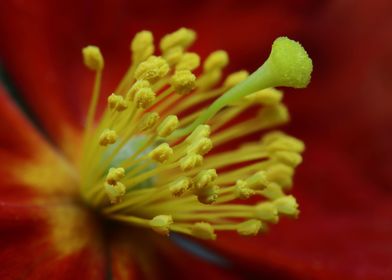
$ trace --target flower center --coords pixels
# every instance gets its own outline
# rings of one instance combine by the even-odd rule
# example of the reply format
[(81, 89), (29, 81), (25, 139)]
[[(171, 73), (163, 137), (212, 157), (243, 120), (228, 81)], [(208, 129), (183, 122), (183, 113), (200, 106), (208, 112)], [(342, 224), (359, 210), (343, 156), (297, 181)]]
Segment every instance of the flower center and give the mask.
[[(302, 161), (303, 142), (281, 132), (274, 131), (266, 133), (260, 140), (239, 145), (241, 138), (269, 129), (288, 121), (288, 112), (282, 102), (282, 92), (273, 87), (279, 86), (304, 87), (309, 83), (312, 67), (311, 61), (300, 44), (285, 37), (279, 38), (274, 42), (270, 57), (256, 72), (249, 76), (246, 71), (234, 72), (221, 83), (223, 69), (228, 63), (228, 57), (225, 51), (215, 51), (205, 59), (202, 70), (198, 70), (200, 59), (198, 54), (186, 51), (196, 38), (195, 31), (183, 28), (167, 35), (160, 41), (161, 56), (155, 56), (152, 33), (145, 31), (138, 33), (131, 43), (132, 63), (116, 90), (107, 100), (108, 105), (99, 122), (94, 124), (104, 62), (98, 47), (90, 46), (83, 49), (85, 66), (97, 73), (87, 118), (80, 171), (82, 180), (81, 195), (87, 203), (101, 212), (106, 218), (141, 227), (149, 228), (161, 234), (167, 235), (171, 232), (177, 232), (204, 239), (215, 239), (217, 231), (236, 231), (242, 235), (254, 235), (264, 230), (269, 223), (276, 223), (281, 215), (296, 217), (299, 212), (295, 197), (285, 194), (291, 187), (295, 167)], [(251, 204), (246, 200), (255, 196)]]

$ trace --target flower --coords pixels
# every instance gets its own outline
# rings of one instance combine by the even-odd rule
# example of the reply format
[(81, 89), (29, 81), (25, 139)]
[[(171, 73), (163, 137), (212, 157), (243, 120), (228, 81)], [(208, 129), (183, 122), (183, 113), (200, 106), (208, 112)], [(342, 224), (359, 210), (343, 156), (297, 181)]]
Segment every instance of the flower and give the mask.
[[(303, 42), (314, 60), (317, 70), (308, 93), (284, 97), (290, 106), (293, 119), (288, 130), (308, 143), (304, 163), (298, 171), (294, 192), (301, 206), (301, 219), (292, 222), (284, 221), (273, 227), (271, 233), (260, 238), (219, 238), (209, 246), (219, 246), (232, 263), (242, 264), (241, 276), (246, 277), (256, 271), (271, 279), (327, 279), (390, 279), (390, 237), (390, 210), (389, 179), (390, 123), (388, 65), (390, 54), (390, 1), (273, 1), (215, 1), (184, 3), (180, 1), (155, 1), (153, 9), (148, 2), (116, 1), (95, 1), (93, 5), (72, 1), (0, 1), (0, 32), (3, 39), (0, 48), (2, 61), (24, 98), (24, 102), (52, 140), (60, 146), (72, 137), (72, 131), (79, 128), (85, 110), (90, 86), (89, 75), (82, 67), (77, 54), (85, 43), (95, 43), (103, 47), (107, 62), (103, 93), (115, 86), (121, 70), (129, 63), (125, 58), (129, 35), (143, 28), (154, 30), (159, 37), (181, 25), (189, 26), (201, 31), (202, 36), (195, 47), (203, 57), (211, 49), (224, 47), (231, 55), (230, 67), (256, 67), (261, 53), (276, 36), (286, 34)], [(159, 251), (154, 256), (160, 257), (159, 266), (173, 268), (160, 270), (161, 275), (185, 275), (190, 278), (188, 260), (192, 263), (192, 271), (198, 271), (197, 276), (210, 278), (222, 276), (229, 280), (236, 274), (216, 270), (190, 255), (184, 255), (169, 244), (161, 245), (168, 249)], [(56, 260), (48, 254), (39, 259), (47, 264), (30, 271), (47, 271)], [(120, 250), (123, 262), (129, 255), (127, 263), (130, 268), (133, 263), (128, 245)], [(86, 258), (75, 256), (62, 262), (62, 269), (72, 262), (82, 263)], [(9, 250), (0, 250), (7, 261), (11, 255)], [(19, 254), (18, 263), (31, 263)], [(5, 221), (1, 236), (11, 227)], [(151, 251), (145, 248), (143, 258), (151, 257)], [(60, 133), (59, 128), (69, 127), (66, 134)], [(20, 243), (23, 253), (31, 248)], [(15, 241), (24, 231), (20, 230), (18, 235), (12, 232)], [(9, 239), (4, 239), (1, 248), (5, 248)], [(36, 100), (49, 100), (52, 102), (36, 102)], [(73, 91), (74, 95), (60, 94)]]
[[(270, 129), (288, 121), (287, 109), (281, 102), (283, 93), (273, 87), (280, 86), (302, 88), (308, 85), (313, 66), (306, 52), (299, 43), (284, 37), (275, 40), (269, 57), (262, 66), (251, 75), (244, 71), (232, 73), (219, 85), (223, 69), (228, 63), (227, 53), (221, 50), (211, 53), (205, 60), (197, 78), (192, 72), (199, 67), (200, 61), (198, 55), (187, 50), (195, 40), (196, 34), (193, 30), (182, 28), (160, 39), (161, 56), (156, 56), (152, 33), (146, 30), (137, 33), (131, 43), (132, 63), (115, 91), (107, 99), (107, 106), (95, 124), (105, 63), (99, 48), (91, 45), (82, 49), (84, 65), (96, 75), (82, 136), (72, 131), (68, 142), (61, 142), (72, 162), (68, 161), (49, 147), (38, 134), (16, 110), (6, 94), (2, 93), (5, 123), (2, 128), (4, 150), (8, 150), (8, 144), (16, 139), (23, 141), (13, 146), (14, 152), (3, 152), (7, 163), (2, 172), (5, 191), (13, 193), (10, 201), (5, 200), (2, 207), (7, 210), (6, 221), (13, 224), (26, 216), (14, 211), (15, 206), (29, 208), (29, 215), (43, 231), (25, 245), (45, 247), (44, 252), (64, 265), (64, 259), (81, 254), (93, 254), (94, 258), (86, 257), (98, 267), (76, 272), (84, 277), (102, 277), (104, 267), (102, 263), (103, 239), (98, 220), (110, 221), (103, 229), (119, 239), (107, 246), (121, 250), (126, 248), (128, 238), (134, 243), (142, 243), (135, 253), (143, 255), (147, 245), (137, 236), (146, 234), (140, 230), (145, 228), (167, 237), (175, 232), (203, 240), (216, 240), (219, 231), (234, 231), (241, 235), (254, 236), (265, 230), (268, 224), (278, 222), (281, 216), (297, 217), (299, 210), (294, 196), (285, 194), (291, 187), (295, 167), (301, 163), (304, 146), (301, 141), (278, 131), (267, 132), (261, 140), (238, 146), (236, 140), (262, 130)], [(114, 276), (128, 277), (130, 268), (114, 255), (112, 264)], [(54, 264), (45, 269), (32, 272), (31, 276), (43, 278), (60, 273)], [(4, 277), (27, 277), (29, 272), (3, 269)], [(27, 147), (28, 157), (19, 157), (14, 154), (22, 150)], [(30, 192), (25, 201), (20, 202), (19, 191)], [(252, 204), (240, 203), (251, 198), (263, 197)], [(6, 128), (11, 122), (15, 126), (16, 134)], [(218, 153), (209, 153), (214, 146), (218, 147)], [(154, 269), (144, 269), (145, 274), (154, 273)], [(14, 264), (18, 254), (9, 259)]]

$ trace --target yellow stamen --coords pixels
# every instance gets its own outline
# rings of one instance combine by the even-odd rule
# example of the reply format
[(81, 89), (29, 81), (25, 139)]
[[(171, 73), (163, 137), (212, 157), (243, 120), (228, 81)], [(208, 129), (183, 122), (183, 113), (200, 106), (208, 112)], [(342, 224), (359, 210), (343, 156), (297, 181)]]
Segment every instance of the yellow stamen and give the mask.
[(277, 223), (282, 216), (297, 218), (299, 211), (295, 198), (287, 193), (292, 186), (295, 169), (301, 162), (304, 145), (300, 140), (278, 131), (267, 132), (259, 141), (239, 145), (239, 138), (268, 130), (289, 121), (288, 110), (282, 102), (283, 92), (273, 87), (280, 86), (304, 87), (308, 84), (313, 64), (300, 44), (285, 37), (279, 38), (274, 42), (269, 58), (260, 68), (250, 75), (245, 71), (234, 72), (224, 79), (223, 72), (229, 61), (227, 53), (221, 50), (214, 52), (203, 62), (201, 71), (191, 72), (201, 65), (198, 53), (186, 52), (196, 38), (195, 32), (189, 29), (182, 28), (163, 37), (160, 43), (161, 57), (154, 54), (155, 47), (152, 33), (148, 31), (138, 32), (131, 43), (132, 61), (117, 89), (107, 99), (107, 107), (99, 122), (94, 126), (95, 113), (99, 96), (101, 79), (104, 62), (98, 48), (90, 46), (83, 50), (84, 61), (87, 67), (97, 73), (91, 103), (89, 110), (81, 164), (81, 195), (86, 202), (108, 219), (127, 224), (152, 230), (165, 236), (175, 232), (207, 240), (215, 240), (220, 231), (234, 231), (241, 235), (252, 236), (266, 231), (269, 224)]

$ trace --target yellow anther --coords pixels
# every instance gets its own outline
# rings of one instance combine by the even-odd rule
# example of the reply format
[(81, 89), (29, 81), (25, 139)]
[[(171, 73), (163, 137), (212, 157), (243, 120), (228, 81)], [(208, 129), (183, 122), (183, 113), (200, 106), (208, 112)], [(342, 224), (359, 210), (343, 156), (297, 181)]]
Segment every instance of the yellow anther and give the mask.
[(260, 171), (258, 172), (246, 179), (246, 183), (248, 188), (255, 189), (264, 189), (269, 183), (266, 172), (262, 171)]
[(180, 58), (180, 59), (175, 68), (177, 70), (187, 70), (192, 71), (199, 67), (200, 65), (200, 57), (198, 54), (190, 52), (186, 53)]
[(254, 219), (252, 219), (241, 223), (237, 225), (237, 231), (240, 235), (249, 236), (254, 236), (258, 234), (262, 226), (262, 222), (258, 220)]
[(214, 70), (212, 71), (207, 73), (200, 78), (197, 83), (198, 89), (202, 90), (206, 90), (211, 88), (215, 86), (220, 80), (222, 76), (222, 71), (220, 70)]
[(171, 147), (166, 143), (162, 143), (154, 149), (148, 154), (149, 158), (157, 162), (164, 163), (169, 160), (169, 158), (173, 155), (173, 151)]
[(150, 88), (142, 88), (136, 92), (134, 98), (134, 102), (137, 108), (141, 108), (145, 109), (152, 105), (154, 103), (156, 96), (152, 89)]
[(149, 31), (141, 31), (136, 34), (132, 41), (130, 48), (132, 52), (132, 58), (133, 62), (139, 62), (143, 61), (153, 54), (154, 52), (153, 36), (151, 32)]
[(110, 168), (106, 177), (106, 182), (111, 185), (114, 185), (125, 176), (125, 172), (124, 168), (120, 168), (122, 167), (118, 168)]
[(165, 76), (166, 76), (169, 71), (169, 66), (165, 59), (161, 57), (154, 56), (150, 56), (148, 59), (143, 62), (139, 64), (135, 72), (135, 78), (139, 80), (147, 80), (151, 82), (155, 82), (156, 80)]
[(180, 47), (184, 49), (188, 47), (194, 42), (196, 38), (196, 34), (193, 30), (185, 28), (180, 28), (180, 29), (172, 33), (165, 35), (160, 42), (160, 48), (164, 54), (166, 52), (170, 49), (174, 47)]
[(183, 49), (180, 47), (174, 47), (165, 52), (163, 56), (169, 65), (170, 66), (171, 66), (175, 65), (180, 62), (183, 56)]
[(187, 153), (191, 154), (193, 153), (202, 155), (202, 156), (209, 152), (212, 148), (213, 147), (211, 139), (206, 137), (201, 137), (203, 138), (198, 139), (187, 148)]
[(235, 189), (235, 194), (238, 198), (243, 199), (247, 199), (255, 194), (255, 191), (248, 187), (246, 182), (241, 180), (239, 180), (236, 182)]
[(292, 180), (294, 172), (293, 168), (284, 164), (274, 164), (268, 168), (266, 172), (267, 176), (267, 179), (272, 182), (279, 184), (282, 188), (287, 189), (291, 187), (292, 185)]
[(88, 46), (82, 49), (83, 58), (85, 66), (89, 68), (90, 70), (99, 71), (103, 69), (104, 65), (104, 60), (99, 48), (95, 46)]
[(229, 88), (233, 87), (243, 81), (248, 78), (249, 74), (247, 71), (243, 70), (240, 71), (236, 72), (235, 72), (227, 76), (227, 77), (223, 84), (225, 88)]
[(258, 103), (269, 106), (274, 105), (276, 105), (280, 103), (283, 97), (283, 92), (274, 88), (269, 88), (267, 89), (261, 90), (257, 92), (250, 94), (246, 96), (245, 97), (246, 100), (252, 103)]
[(227, 52), (222, 50), (218, 50), (210, 54), (206, 59), (203, 66), (204, 70), (204, 72), (210, 72), (216, 70), (220, 70), (226, 66), (229, 62), (229, 58)]
[(269, 133), (263, 137), (262, 142), (266, 146), (267, 150), (271, 152), (274, 151), (289, 151), (296, 152), (300, 153), (304, 151), (305, 147), (304, 143), (298, 139), (295, 138), (287, 135), (281, 132), (273, 132)]
[(157, 215), (159, 216), (155, 216), (151, 221), (150, 219), (149, 224), (154, 231), (162, 235), (168, 236), (169, 234), (169, 228), (172, 223), (173, 225), (173, 221), (172, 216), (168, 215)]
[(126, 100), (131, 101), (133, 100), (136, 93), (141, 89), (146, 88), (150, 88), (150, 83), (146, 80), (139, 80), (135, 82), (129, 90), (126, 95)]
[(289, 114), (287, 108), (282, 104), (277, 104), (279, 105), (272, 106), (268, 106), (263, 108), (259, 115), (260, 121), (264, 123), (266, 127), (270, 127), (278, 125), (285, 123), (290, 120), (289, 119)]
[(201, 171), (195, 176), (194, 181), (194, 188), (197, 189), (201, 189), (207, 186), (217, 179), (218, 176), (216, 170), (214, 169), (209, 169), (207, 170), (203, 170)]
[(191, 234), (195, 237), (206, 240), (214, 240), (216, 239), (216, 235), (214, 232), (214, 230), (210, 223), (202, 222), (198, 222), (200, 223), (195, 223), (192, 227)]
[(298, 206), (298, 205), (295, 198), (291, 195), (287, 196), (285, 196), (277, 199), (273, 201), (273, 202), (277, 209), (279, 213), (289, 216), (293, 217), (297, 217), (299, 213)]
[(121, 96), (113, 93), (108, 98), (108, 103), (110, 108), (119, 112), (124, 111), (126, 108), (127, 110), (128, 105), (127, 101)]
[(153, 128), (158, 122), (159, 118), (159, 114), (155, 112), (149, 112), (144, 115), (140, 121), (139, 126), (140, 131), (147, 131)]
[(181, 170), (186, 171), (188, 171), (192, 169), (201, 165), (203, 161), (203, 157), (201, 155), (197, 154), (188, 154), (180, 160), (180, 166)]
[(189, 144), (194, 142), (198, 139), (205, 137), (209, 137), (211, 132), (211, 129), (209, 125), (202, 124), (198, 126), (197, 126), (195, 130), (185, 139), (186, 143), (190, 143)]
[(271, 202), (262, 202), (255, 206), (255, 218), (259, 219), (263, 221), (267, 221), (272, 223), (276, 223), (279, 220), (277, 207)]
[(109, 129), (105, 129), (101, 134), (99, 138), (99, 144), (102, 146), (106, 146), (110, 144), (114, 144), (116, 141), (118, 136), (117, 135), (116, 131), (114, 130)]
[(192, 184), (192, 180), (190, 178), (186, 177), (180, 177), (180, 178), (171, 183), (170, 184), (169, 189), (173, 196), (177, 197), (181, 196), (184, 192), (190, 188)]
[(281, 186), (276, 183), (270, 183), (265, 189), (261, 191), (262, 195), (267, 198), (271, 200), (274, 200), (284, 196), (285, 195), (283, 191), (282, 190)]
[(284, 164), (294, 167), (298, 166), (302, 161), (302, 156), (299, 154), (295, 152), (287, 151), (277, 151), (279, 152), (274, 152), (270, 157)]
[(162, 137), (166, 137), (170, 135), (173, 131), (177, 129), (179, 125), (179, 121), (176, 115), (170, 115), (166, 117), (157, 128), (157, 132), (158, 136)]
[(195, 189), (193, 190), (199, 201), (200, 202), (204, 204), (211, 204), (215, 202), (218, 197), (220, 188), (218, 185), (216, 185), (211, 184), (201, 189)]
[(177, 70), (173, 76), (171, 78), (170, 83), (174, 89), (176, 93), (177, 93), (181, 95), (186, 94), (190, 92), (195, 88), (196, 82), (196, 77), (193, 73), (188, 70)]
[(118, 203), (121, 202), (122, 199), (126, 192), (126, 188), (125, 187), (122, 183), (118, 182), (114, 185), (109, 184), (105, 182), (104, 186), (105, 188), (105, 192), (109, 199), (112, 204)]

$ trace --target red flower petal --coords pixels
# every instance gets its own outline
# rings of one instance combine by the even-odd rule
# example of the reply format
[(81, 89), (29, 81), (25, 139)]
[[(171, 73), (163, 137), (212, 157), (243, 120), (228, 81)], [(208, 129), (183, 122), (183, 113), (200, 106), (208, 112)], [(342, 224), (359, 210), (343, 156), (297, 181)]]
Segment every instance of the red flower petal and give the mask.
[(95, 225), (93, 217), (85, 210), (70, 201), (70, 195), (74, 193), (74, 183), (69, 166), (42, 138), (24, 118), (8, 98), (3, 88), (0, 88), (0, 212), (0, 279), (103, 279), (104, 271), (104, 258), (101, 246), (99, 228)]

